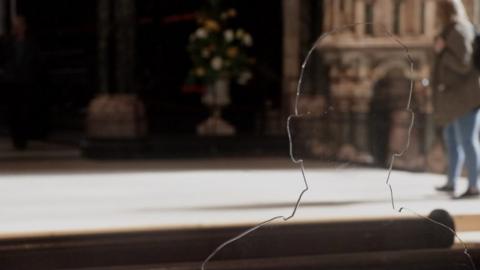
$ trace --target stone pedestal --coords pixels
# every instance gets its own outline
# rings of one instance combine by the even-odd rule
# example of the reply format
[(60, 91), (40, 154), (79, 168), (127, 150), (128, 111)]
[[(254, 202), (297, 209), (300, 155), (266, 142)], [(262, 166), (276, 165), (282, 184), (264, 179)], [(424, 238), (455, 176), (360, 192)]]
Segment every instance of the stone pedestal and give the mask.
[(233, 136), (236, 132), (235, 127), (222, 118), (220, 110), (219, 109), (214, 111), (212, 115), (202, 122), (197, 126), (197, 134), (203, 136)]
[(203, 136), (230, 136), (235, 135), (236, 131), (235, 127), (222, 118), (222, 109), (227, 106), (231, 103), (230, 92), (230, 80), (227, 78), (221, 78), (215, 82), (207, 87), (207, 92), (203, 95), (202, 99), (202, 103), (210, 108), (211, 114), (206, 120), (200, 123), (197, 127), (197, 134)]
[(135, 95), (123, 94), (116, 94), (114, 95), (100, 95), (93, 99), (89, 105), (86, 125), (87, 133), (87, 137), (91, 139), (133, 139), (145, 136), (147, 132), (145, 110), (143, 104)]

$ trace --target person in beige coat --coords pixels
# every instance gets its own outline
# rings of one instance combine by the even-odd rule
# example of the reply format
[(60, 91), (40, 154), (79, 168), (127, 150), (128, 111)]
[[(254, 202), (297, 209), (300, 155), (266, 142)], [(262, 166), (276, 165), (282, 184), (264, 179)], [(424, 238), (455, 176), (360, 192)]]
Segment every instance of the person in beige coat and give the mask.
[(480, 165), (480, 115), (479, 111), (480, 103), (480, 93), (479, 74), (473, 64), (472, 58), (475, 30), (468, 18), (461, 0), (440, 0), (437, 7), (439, 18), (442, 24), (442, 30), (435, 40), (435, 61), (433, 83), (435, 118), (436, 123), (443, 127), (443, 133), (448, 155), (448, 164), (447, 183), (443, 186), (437, 188), (438, 191), (454, 192), (456, 181), (460, 174), (465, 163), (468, 173), (469, 184), (468, 188), (459, 198), (479, 197), (479, 191), (477, 182)]

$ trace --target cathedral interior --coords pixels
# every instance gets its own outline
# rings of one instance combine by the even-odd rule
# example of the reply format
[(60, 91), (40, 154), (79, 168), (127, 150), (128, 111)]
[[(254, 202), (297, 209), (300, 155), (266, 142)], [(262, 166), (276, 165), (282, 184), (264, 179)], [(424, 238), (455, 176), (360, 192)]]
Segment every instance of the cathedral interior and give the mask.
[[(480, 269), (480, 216), (477, 199), (459, 200), (454, 198), (468, 185), (463, 174), (455, 191), (447, 195), (434, 190), (444, 181), (447, 164), (444, 142), (434, 119), (432, 80), (435, 38), (439, 33), (438, 2), (444, 0), (184, 0), (168, 1), (146, 0), (0, 0), (0, 152), (0, 269), (31, 270), (198, 270), (389, 269)], [(27, 90), (12, 83), (10, 59), (20, 66), (31, 54), (37, 62), (25, 70), (34, 74)], [(471, 22), (480, 28), (480, 1), (462, 0)], [(17, 40), (20, 21), (28, 38)], [(215, 52), (224, 57), (215, 62)], [(195, 56), (196, 45), (202, 48)]]

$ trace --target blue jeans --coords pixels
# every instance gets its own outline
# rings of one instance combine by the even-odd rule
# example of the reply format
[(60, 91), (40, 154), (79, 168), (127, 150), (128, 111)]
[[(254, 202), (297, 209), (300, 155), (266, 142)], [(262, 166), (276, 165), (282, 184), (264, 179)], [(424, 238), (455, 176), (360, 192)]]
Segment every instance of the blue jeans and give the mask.
[(477, 182), (480, 166), (480, 143), (479, 139), (480, 133), (480, 109), (477, 109), (457, 119), (445, 127), (443, 131), (448, 154), (448, 185), (454, 186), (457, 179), (460, 175), (465, 162), (468, 174), (469, 186), (471, 188), (477, 188)]

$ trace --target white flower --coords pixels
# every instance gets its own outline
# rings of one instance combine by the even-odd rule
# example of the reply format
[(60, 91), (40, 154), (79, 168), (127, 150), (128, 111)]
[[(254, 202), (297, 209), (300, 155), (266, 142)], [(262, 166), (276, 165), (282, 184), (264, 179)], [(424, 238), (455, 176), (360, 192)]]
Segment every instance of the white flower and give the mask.
[(197, 37), (201, 39), (202, 39), (206, 38), (208, 34), (206, 30), (203, 28), (198, 28), (195, 34), (196, 36)]
[(234, 33), (231, 29), (227, 29), (229, 30), (224, 31), (224, 37), (227, 42), (229, 42), (233, 41), (234, 37)]
[(218, 71), (219, 70), (223, 67), (223, 59), (221, 57), (217, 56), (215, 57), (211, 60), (211, 65), (213, 69)]
[(248, 33), (244, 35), (243, 40), (242, 40), (244, 45), (248, 47), (251, 47), (253, 44), (253, 40), (250, 34), (248, 34)]
[(246, 85), (248, 82), (248, 81), (252, 79), (252, 77), (253, 77), (251, 72), (245, 71), (246, 72), (242, 72), (239, 76), (237, 80), (238, 84), (242, 85)]
[(205, 58), (209, 58), (210, 56), (210, 51), (207, 49), (203, 49), (201, 53), (202, 57)]

